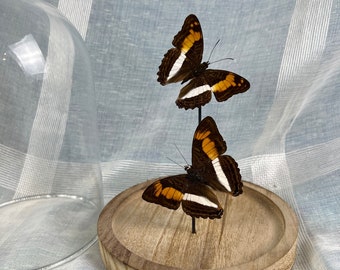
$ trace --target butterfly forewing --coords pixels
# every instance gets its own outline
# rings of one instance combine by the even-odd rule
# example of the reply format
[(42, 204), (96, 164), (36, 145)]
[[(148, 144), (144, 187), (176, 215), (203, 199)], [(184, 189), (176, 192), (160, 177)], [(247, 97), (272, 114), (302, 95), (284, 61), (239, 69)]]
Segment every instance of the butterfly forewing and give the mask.
[(194, 76), (193, 73), (196, 67), (199, 66), (202, 59), (203, 49), (203, 36), (199, 21), (195, 15), (191, 14), (186, 19), (182, 28), (174, 38), (172, 43), (176, 47), (170, 49), (164, 56), (158, 72), (158, 81), (163, 85), (170, 83), (185, 81), (189, 80)]
[(208, 116), (203, 119), (198, 126), (194, 134), (193, 142), (192, 147), (192, 167), (199, 169), (204, 167), (208, 163), (209, 163), (216, 158), (224, 153), (227, 149), (226, 143), (220, 133), (215, 122), (212, 117)]
[(181, 175), (177, 175), (159, 179), (154, 182), (149, 186), (147, 188), (143, 193), (142, 198), (146, 201), (151, 203), (155, 203), (174, 210), (178, 209), (182, 200), (187, 183), (187, 179), (188, 175), (186, 173)]
[(181, 30), (175, 35), (172, 43), (175, 47), (179, 49), (184, 53), (192, 57), (189, 57), (197, 63), (195, 64), (200, 64), (202, 59), (203, 49), (203, 36), (202, 31), (199, 20), (193, 13), (187, 16), (184, 22)]

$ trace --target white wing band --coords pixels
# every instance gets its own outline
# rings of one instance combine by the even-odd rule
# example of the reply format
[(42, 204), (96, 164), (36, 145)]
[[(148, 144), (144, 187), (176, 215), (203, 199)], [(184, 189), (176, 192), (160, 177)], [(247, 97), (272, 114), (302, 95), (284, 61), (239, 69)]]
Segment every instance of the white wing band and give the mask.
[(203, 92), (210, 91), (211, 91), (211, 87), (210, 86), (206, 84), (207, 85), (203, 85), (195, 88), (191, 90), (185, 95), (182, 97), (180, 98), (183, 99), (190, 98), (196, 96), (197, 96), (203, 93)]
[(231, 192), (231, 188), (230, 187), (229, 182), (221, 166), (220, 162), (218, 158), (215, 158), (212, 162), (214, 168), (218, 179), (223, 186), (230, 192)]
[(215, 204), (205, 197), (192, 194), (188, 193), (185, 193), (183, 199), (184, 200), (195, 202), (202, 205), (215, 208), (218, 208), (218, 205)]
[(169, 73), (168, 79), (170, 79), (179, 71), (183, 64), (186, 58), (185, 54), (183, 53), (182, 52), (177, 60), (176, 60)]

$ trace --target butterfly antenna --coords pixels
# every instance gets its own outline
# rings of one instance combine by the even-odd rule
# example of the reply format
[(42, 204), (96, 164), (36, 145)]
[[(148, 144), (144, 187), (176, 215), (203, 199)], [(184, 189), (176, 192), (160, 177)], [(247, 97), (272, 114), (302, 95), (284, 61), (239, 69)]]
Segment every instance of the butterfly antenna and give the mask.
[(226, 60), (235, 60), (232, 58), (226, 57), (228, 58), (223, 58), (210, 63), (211, 64)]
[(213, 52), (217, 45), (220, 41), (220, 40), (219, 38), (213, 47), (211, 51), (207, 62), (209, 63), (209, 61), (211, 57)]
[(182, 153), (179, 149), (177, 145), (175, 144), (174, 144), (177, 150), (183, 159), (186, 163), (188, 166), (189, 164)]
[(167, 159), (171, 161), (175, 164), (179, 166), (184, 169), (185, 169), (185, 166), (184, 166), (180, 164), (168, 157), (166, 157)]

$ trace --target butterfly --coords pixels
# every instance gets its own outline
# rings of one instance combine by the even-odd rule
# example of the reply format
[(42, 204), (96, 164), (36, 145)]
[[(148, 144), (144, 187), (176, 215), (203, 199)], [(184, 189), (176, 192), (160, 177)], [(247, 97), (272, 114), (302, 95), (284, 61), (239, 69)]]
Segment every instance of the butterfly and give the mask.
[(168, 50), (163, 59), (159, 68), (157, 81), (162, 85), (178, 82), (184, 83), (188, 81), (190, 82), (182, 88), (176, 101), (178, 108), (193, 109), (202, 106), (209, 102), (213, 93), (218, 102), (226, 101), (233, 95), (247, 91), (250, 87), (250, 83), (244, 78), (239, 75), (229, 71), (221, 70), (207, 69), (209, 65), (209, 61), (201, 63), (203, 52), (203, 35), (199, 20), (195, 15), (191, 14), (185, 20), (181, 30), (175, 35), (172, 43), (174, 47)]
[(211, 218), (209, 219), (220, 218), (223, 214), (223, 209), (216, 196), (213, 190), (217, 190), (230, 193), (235, 197), (242, 193), (242, 184), (240, 172), (237, 162), (230, 155), (221, 155), (227, 150), (227, 146), (220, 133), (215, 122), (212, 117), (208, 116), (200, 122), (194, 134), (192, 146), (192, 165), (185, 166), (186, 174), (176, 175), (158, 179), (146, 188), (142, 196), (145, 201), (163, 206), (174, 210), (178, 209), (181, 203), (184, 212), (192, 217)]

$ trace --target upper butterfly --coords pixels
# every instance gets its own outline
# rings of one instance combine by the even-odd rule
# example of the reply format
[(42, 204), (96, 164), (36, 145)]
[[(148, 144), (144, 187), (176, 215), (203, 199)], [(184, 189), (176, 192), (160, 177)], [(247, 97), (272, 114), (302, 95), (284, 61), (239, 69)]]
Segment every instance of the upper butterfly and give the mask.
[(201, 121), (196, 130), (194, 135), (192, 147), (192, 166), (185, 166), (187, 174), (176, 175), (158, 179), (146, 188), (142, 196), (143, 199), (149, 202), (158, 204), (171, 209), (178, 209), (181, 203), (183, 211), (187, 214), (193, 217), (212, 218), (210, 219), (219, 218), (223, 215), (223, 209), (212, 189), (231, 193), (234, 197), (242, 193), (242, 186), (241, 177), (237, 162), (231, 156), (223, 155), (227, 148), (226, 144), (219, 132), (215, 122), (212, 117), (207, 117)]
[(193, 109), (202, 106), (209, 102), (211, 98), (211, 92), (213, 92), (217, 101), (221, 102), (227, 100), (233, 95), (247, 91), (250, 87), (250, 83), (244, 78), (236, 74), (229, 71), (208, 69), (209, 62), (205, 62), (201, 63), (203, 52), (203, 35), (200, 23), (196, 16), (192, 14), (185, 19), (182, 28), (174, 38), (172, 43), (175, 48), (171, 48), (164, 56), (158, 72), (158, 80), (161, 85), (182, 81), (182, 84), (191, 80), (186, 86), (182, 88), (176, 101), (178, 108)]

